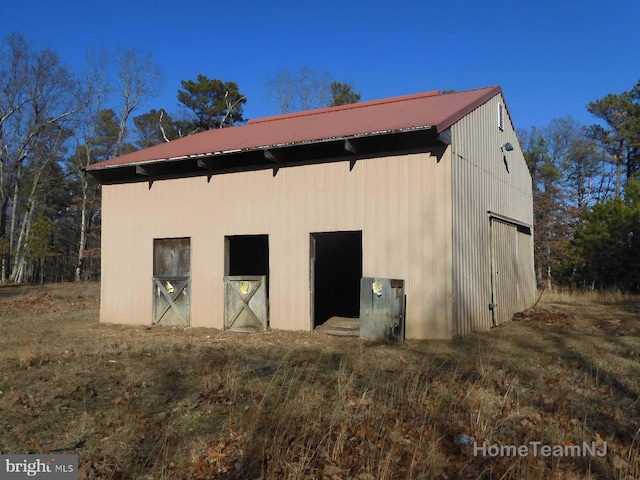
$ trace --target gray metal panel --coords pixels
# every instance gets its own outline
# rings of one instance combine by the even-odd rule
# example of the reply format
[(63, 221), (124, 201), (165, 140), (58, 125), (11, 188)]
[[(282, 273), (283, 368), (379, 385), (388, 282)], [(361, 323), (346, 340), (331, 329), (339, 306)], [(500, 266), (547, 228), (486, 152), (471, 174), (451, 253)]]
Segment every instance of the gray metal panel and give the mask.
[(404, 280), (365, 277), (361, 280), (360, 313), (360, 338), (364, 340), (382, 340), (396, 342), (402, 342), (404, 338), (404, 325), (405, 307)]
[(234, 331), (266, 331), (268, 324), (268, 317), (266, 276), (258, 276), (245, 275), (241, 276), (224, 276), (225, 292), (225, 313), (224, 328)]

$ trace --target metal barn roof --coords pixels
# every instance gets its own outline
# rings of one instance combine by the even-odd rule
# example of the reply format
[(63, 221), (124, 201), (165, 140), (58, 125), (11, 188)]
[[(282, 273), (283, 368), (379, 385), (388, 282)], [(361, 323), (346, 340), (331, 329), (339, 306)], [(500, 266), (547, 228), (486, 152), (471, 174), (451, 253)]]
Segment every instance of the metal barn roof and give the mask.
[(439, 134), (501, 91), (498, 86), (440, 95), (436, 91), (263, 118), (250, 121), (245, 125), (207, 131), (87, 166), (86, 170), (103, 183), (150, 180), (156, 178), (173, 178), (182, 176), (211, 175), (224, 172), (264, 168), (275, 168), (296, 164), (343, 159), (351, 155), (370, 156), (378, 153), (405, 150), (433, 145)]

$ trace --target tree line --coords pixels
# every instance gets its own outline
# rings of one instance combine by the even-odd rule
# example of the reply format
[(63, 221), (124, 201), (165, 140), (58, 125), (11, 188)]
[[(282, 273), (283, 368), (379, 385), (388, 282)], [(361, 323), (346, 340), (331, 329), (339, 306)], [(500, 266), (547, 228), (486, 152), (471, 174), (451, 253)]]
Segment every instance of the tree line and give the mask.
[[(180, 110), (176, 113), (160, 108), (140, 112), (145, 104), (160, 92), (163, 79), (162, 73), (151, 57), (132, 49), (109, 53), (104, 51), (90, 52), (81, 71), (73, 72), (52, 49), (36, 49), (21, 33), (10, 33), (0, 42), (0, 283), (51, 282), (98, 279), (100, 272), (100, 185), (83, 173), (83, 168), (97, 162), (206, 130), (234, 126), (245, 122), (243, 109), (248, 100), (236, 83), (200, 75), (195, 79), (182, 81), (176, 96)], [(280, 113), (358, 102), (360, 97), (351, 84), (338, 82), (327, 74), (302, 66), (296, 74), (284, 69), (265, 83), (265, 92)]]
[[(206, 130), (229, 127), (244, 123), (244, 108), (248, 100), (235, 82), (198, 75), (196, 79), (183, 80), (175, 96), (180, 109), (177, 113), (160, 108), (142, 111), (143, 106), (160, 91), (163, 75), (150, 56), (131, 49), (110, 53), (99, 51), (88, 54), (84, 67), (73, 73), (52, 49), (35, 49), (19, 32), (7, 35), (0, 44), (0, 282), (53, 282), (100, 278), (100, 186), (82, 172), (90, 164)], [(627, 92), (612, 93), (588, 103), (587, 110), (594, 115), (594, 124), (582, 125), (570, 117), (554, 119), (546, 126), (517, 131), (533, 181), (535, 269), (538, 285), (547, 288), (557, 285), (579, 288), (614, 288), (639, 291), (640, 287), (640, 81)], [(330, 75), (304, 66), (294, 72), (284, 69), (265, 82), (265, 94), (279, 114), (358, 102), (361, 98), (352, 85), (335, 81)]]
[(534, 211), (534, 243), (538, 286), (546, 288), (560, 286), (572, 288), (615, 289), (640, 292), (640, 81), (628, 91), (609, 94), (586, 105), (587, 110), (594, 116), (594, 124), (583, 126), (570, 117), (553, 119), (547, 126), (518, 133), (533, 181)]

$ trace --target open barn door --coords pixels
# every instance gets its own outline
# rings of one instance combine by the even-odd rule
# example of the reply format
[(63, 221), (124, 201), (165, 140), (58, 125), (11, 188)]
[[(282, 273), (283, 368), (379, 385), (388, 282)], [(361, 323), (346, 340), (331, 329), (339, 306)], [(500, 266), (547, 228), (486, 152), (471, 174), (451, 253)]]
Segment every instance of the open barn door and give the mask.
[(310, 234), (310, 285), (311, 329), (316, 328), (326, 323), (335, 324), (336, 321), (356, 330), (356, 336), (359, 325), (360, 293), (360, 280), (362, 276), (362, 231), (338, 231), (334, 232), (319, 232)]
[(154, 239), (154, 255), (152, 284), (153, 288), (153, 311), (152, 324), (175, 325), (188, 326), (190, 322), (190, 238), (169, 238), (167, 239)]

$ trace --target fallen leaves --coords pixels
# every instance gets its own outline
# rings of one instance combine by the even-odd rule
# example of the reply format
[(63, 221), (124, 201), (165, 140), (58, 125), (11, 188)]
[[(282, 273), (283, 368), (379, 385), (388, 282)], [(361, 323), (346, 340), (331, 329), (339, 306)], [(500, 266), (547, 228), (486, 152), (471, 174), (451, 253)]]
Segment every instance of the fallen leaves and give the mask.
[(401, 432), (395, 430), (389, 433), (389, 437), (391, 441), (405, 445), (410, 445), (411, 441), (404, 436)]
[[(305, 478), (340, 480), (388, 480), (394, 478), (476, 478), (482, 471), (499, 478), (586, 478), (592, 465), (605, 478), (631, 478), (640, 465), (637, 449), (637, 388), (633, 371), (640, 345), (629, 333), (607, 344), (606, 330), (591, 317), (562, 315), (550, 310), (521, 317), (521, 321), (451, 342), (407, 342), (401, 346), (363, 345), (356, 340), (328, 339), (321, 335), (273, 331), (267, 335), (239, 335), (216, 330), (98, 324), (97, 310), (72, 318), (76, 305), (68, 304), (70, 314), (35, 315), (48, 305), (64, 309), (62, 300), (43, 297), (41, 305), (26, 306), (5, 322), (9, 332), (0, 339), (0, 353), (5, 359), (0, 372), (1, 444), (8, 449), (30, 449), (42, 451), (68, 445), (88, 434), (85, 448), (80, 450), (80, 479), (164, 479)], [(607, 440), (608, 456), (579, 463), (563, 460), (475, 458), (471, 438), (497, 445), (537, 440), (568, 447)], [(606, 315), (607, 323), (630, 332), (630, 324), (615, 325), (614, 313)], [(593, 329), (581, 330), (590, 321)]]
[(188, 449), (188, 453), (191, 459), (189, 465), (197, 479), (210, 479), (231, 472), (238, 474), (242, 467), (246, 441), (246, 436), (241, 429), (235, 426), (230, 425), (225, 433), (211, 440), (204, 439), (200, 438), (195, 440)]
[(542, 308), (537, 308), (536, 310), (532, 309), (526, 310), (518, 315), (514, 316), (514, 321), (523, 321), (543, 323), (548, 325), (559, 324), (557, 325), (571, 326), (575, 325), (577, 320), (575, 316), (571, 314), (555, 310), (550, 310)]
[(343, 469), (337, 466), (333, 465), (325, 465), (322, 471), (322, 475), (330, 478), (343, 472)]

